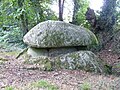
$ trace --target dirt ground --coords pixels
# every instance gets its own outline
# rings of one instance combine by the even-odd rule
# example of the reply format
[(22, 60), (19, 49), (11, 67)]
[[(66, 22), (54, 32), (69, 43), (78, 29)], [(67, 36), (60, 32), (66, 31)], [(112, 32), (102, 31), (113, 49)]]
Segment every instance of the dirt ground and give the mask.
[[(52, 71), (51, 72), (45, 71), (41, 71), (37, 69), (35, 70), (28, 70), (23, 67), (25, 66), (23, 63), (24, 60), (21, 58), (17, 59), (16, 60), (14, 55), (8, 55), (2, 52), (0, 54), (0, 58), (4, 59), (4, 63), (1, 62), (0, 65), (0, 90), (7, 90), (5, 89), (7, 86), (11, 86), (17, 88), (14, 90), (44, 90), (41, 88), (37, 89), (25, 88), (30, 86), (30, 83), (39, 81), (40, 80), (45, 80), (52, 84), (56, 85), (59, 89), (60, 90), (120, 90), (120, 78), (113, 75), (103, 75), (87, 72), (80, 70), (70, 70)], [(116, 62), (120, 61), (119, 56), (120, 55), (114, 54), (112, 53), (110, 49), (107, 48), (96, 54), (99, 56), (99, 57), (106, 61), (110, 64), (114, 64)], [(90, 89), (84, 89), (82, 88), (83, 86), (86, 87), (85, 83), (89, 84)]]

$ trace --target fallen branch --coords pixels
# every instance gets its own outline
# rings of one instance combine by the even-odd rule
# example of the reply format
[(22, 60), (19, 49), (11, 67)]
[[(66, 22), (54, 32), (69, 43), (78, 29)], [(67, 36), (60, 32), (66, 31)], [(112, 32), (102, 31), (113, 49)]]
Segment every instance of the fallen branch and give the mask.
[(28, 47), (24, 49), (16, 56), (16, 60), (17, 59), (26, 52), (27, 52), (27, 51), (29, 47)]

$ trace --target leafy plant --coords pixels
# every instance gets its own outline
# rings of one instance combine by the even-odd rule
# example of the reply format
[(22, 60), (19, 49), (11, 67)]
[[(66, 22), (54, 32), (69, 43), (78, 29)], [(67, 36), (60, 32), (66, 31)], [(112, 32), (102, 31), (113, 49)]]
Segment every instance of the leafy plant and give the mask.
[(24, 48), (25, 46), (25, 45), (22, 40), (23, 39), (23, 35), (22, 32), (19, 27), (13, 27), (15, 28), (11, 28), (9, 31), (3, 30), (0, 31), (0, 47), (5, 49), (8, 50), (6, 49), (11, 49), (12, 50), (14, 48), (18, 48), (16, 47), (20, 48)]
[(42, 21), (49, 20), (47, 19), (52, 19), (56, 20), (57, 18), (53, 11), (51, 10), (49, 6), (50, 4), (50, 0), (0, 0), (0, 27), (5, 29), (7, 28), (3, 26), (7, 26), (8, 29), (10, 26), (14, 26), (12, 27), (16, 26), (20, 28), (23, 32), (24, 34), (24, 27), (26, 27), (29, 31), (29, 29), (37, 24)]
[(58, 87), (54, 85), (52, 85), (46, 81), (44, 80), (40, 80), (40, 81), (33, 83), (32, 86), (45, 89), (50, 90), (58, 90)]
[(7, 86), (9, 87), (5, 87), (5, 90), (13, 90), (15, 89), (11, 86)]
[(80, 87), (80, 90), (91, 90), (91, 86), (88, 82), (84, 82)]
[[(90, 28), (90, 26), (85, 17), (85, 14), (87, 10), (87, 8), (89, 5), (89, 1), (88, 0), (75, 0), (78, 2), (75, 3), (78, 3), (73, 6), (76, 7), (77, 11), (73, 11), (77, 13), (73, 13), (76, 15), (72, 17), (76, 17), (73, 19), (73, 23), (75, 20), (75, 24), (78, 25), (88, 28)], [(79, 6), (74, 6), (77, 5)], [(76, 1), (74, 0), (72, 0), (74, 1)]]

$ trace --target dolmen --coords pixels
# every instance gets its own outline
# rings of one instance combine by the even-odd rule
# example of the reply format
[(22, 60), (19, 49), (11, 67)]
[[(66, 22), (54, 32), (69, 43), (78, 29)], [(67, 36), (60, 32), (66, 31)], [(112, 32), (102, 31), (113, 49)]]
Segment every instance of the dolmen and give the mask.
[(49, 20), (40, 23), (34, 27), (24, 36), (23, 40), (29, 47), (27, 51), (27, 55), (29, 56), (29, 59), (27, 59), (27, 63), (32, 64), (36, 64), (39, 68), (41, 70), (58, 70), (63, 69), (78, 70), (78, 69), (87, 71), (100, 72), (104, 72), (104, 67), (105, 63), (92, 52), (88, 50), (88, 47), (90, 47), (94, 45), (97, 45), (98, 43), (96, 36), (89, 30), (85, 28), (68, 23), (61, 21), (55, 21)]

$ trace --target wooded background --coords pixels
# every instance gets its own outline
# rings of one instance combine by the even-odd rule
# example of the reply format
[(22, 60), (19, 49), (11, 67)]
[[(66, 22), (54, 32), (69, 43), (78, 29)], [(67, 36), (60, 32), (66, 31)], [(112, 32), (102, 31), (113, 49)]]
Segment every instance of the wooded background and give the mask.
[[(0, 41), (1, 45), (0, 46), (3, 47), (19, 46), (23, 48), (25, 46), (23, 43), (22, 39), (25, 34), (33, 27), (39, 23), (46, 20), (57, 20), (64, 21), (64, 18), (63, 18), (65, 10), (63, 9), (66, 7), (65, 4), (67, 0), (0, 0)], [(104, 0), (102, 8), (102, 10), (97, 12), (96, 15), (96, 23), (97, 29), (96, 27), (92, 27), (88, 22), (85, 17), (85, 14), (90, 3), (89, 0), (72, 0), (73, 9), (72, 11), (70, 7), (67, 7), (74, 13), (71, 15), (72, 21), (69, 21), (70, 23), (81, 26), (85, 27), (93, 31), (98, 38), (100, 45), (96, 48), (99, 49), (104, 48), (104, 45), (113, 37), (114, 33), (118, 32), (120, 29), (120, 1), (118, 0)], [(57, 15), (56, 16), (55, 11), (52, 10), (51, 5), (55, 4), (53, 3), (57, 3), (59, 8), (59, 15)]]

